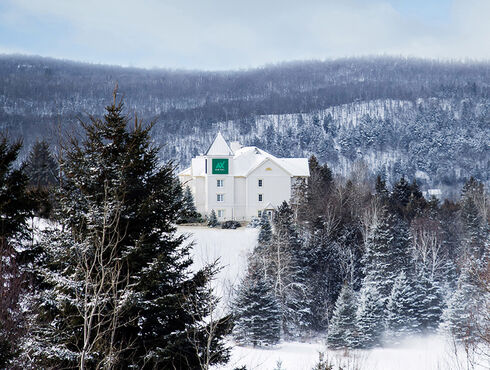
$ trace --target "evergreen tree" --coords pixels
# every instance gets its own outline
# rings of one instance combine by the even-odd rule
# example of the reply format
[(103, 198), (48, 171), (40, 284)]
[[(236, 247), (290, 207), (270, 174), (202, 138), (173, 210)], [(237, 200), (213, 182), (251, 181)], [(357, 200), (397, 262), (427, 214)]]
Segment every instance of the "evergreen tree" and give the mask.
[(279, 306), (272, 289), (261, 273), (252, 264), (247, 275), (240, 285), (237, 296), (233, 304), (235, 319), (233, 331), (233, 335), (238, 344), (250, 344), (257, 346), (274, 345), (280, 341), (281, 327), (281, 314)]
[(355, 294), (351, 287), (345, 283), (336, 302), (332, 317), (329, 324), (327, 340), (330, 348), (351, 348), (355, 346), (356, 330), (356, 303)]
[(478, 264), (480, 268), (484, 267), (483, 262), (483, 257), (485, 253), (485, 238), (486, 228), (483, 224), (487, 223), (480, 217), (476, 204), (471, 196), (464, 196), (462, 200), (461, 219), (462, 217), (463, 230), (462, 241), (463, 255), (473, 260)]
[(410, 184), (406, 181), (404, 177), (401, 178), (393, 187), (390, 197), (390, 209), (395, 213), (401, 216), (405, 216), (405, 207), (408, 205), (412, 191)]
[(59, 168), (57, 163), (52, 154), (49, 145), (45, 140), (35, 142), (28, 156), (26, 163), (26, 173), (29, 178), (30, 185), (31, 185), (37, 188), (54, 186), (57, 182)]
[(49, 145), (45, 140), (40, 141), (36, 141), (31, 150), (26, 161), (25, 166), (26, 173), (29, 178), (29, 190), (32, 197), (37, 203), (37, 215), (41, 217), (48, 218), (52, 216), (51, 212), (55, 201), (54, 192), (54, 188), (58, 180), (59, 167), (50, 150)]
[(212, 228), (218, 226), (219, 223), (215, 212), (214, 209), (212, 209), (210, 214), (207, 225)]
[(380, 213), (377, 223), (372, 229), (368, 237), (364, 259), (365, 278), (363, 283), (376, 286), (382, 298), (386, 301), (388, 298), (397, 275), (402, 271), (410, 272), (410, 237), (406, 223), (403, 220), (391, 215), (385, 207)]
[(269, 263), (267, 275), (271, 280), (276, 298), (280, 305), (282, 316), (283, 331), (287, 337), (298, 337), (305, 329), (308, 326), (310, 313), (309, 308), (309, 302), (310, 296), (306, 278), (308, 269), (307, 264), (308, 259), (305, 255), (305, 251), (294, 224), (293, 211), (285, 200), (278, 208), (274, 216), (274, 231), (272, 240), (268, 249)]
[(358, 309), (356, 315), (356, 323), (358, 336), (356, 342), (357, 346), (360, 348), (372, 348), (380, 345), (384, 329), (384, 305), (383, 300), (377, 289), (374, 287), (367, 288), (363, 287), (360, 295)]
[(21, 271), (18, 266), (19, 249), (22, 240), (27, 238), (27, 219), (31, 215), (33, 204), (27, 193), (28, 178), (20, 168), (15, 169), (14, 165), (21, 147), (21, 142), (9, 143), (6, 137), (0, 137), (0, 368), (6, 368), (18, 350), (19, 340), (22, 330), (22, 320), (19, 299), (23, 284)]
[(186, 185), (184, 192), (182, 196), (182, 202), (183, 206), (180, 212), (179, 223), (188, 223), (197, 222), (201, 219), (201, 215), (197, 211), (194, 201), (194, 198), (191, 191), (190, 187)]
[(375, 186), (376, 195), (380, 201), (384, 204), (386, 203), (389, 197), (389, 193), (386, 186), (386, 181), (380, 176), (382, 175), (377, 175)]
[(405, 337), (418, 331), (419, 325), (417, 318), (416, 311), (418, 295), (416, 290), (403, 271), (397, 277), (393, 286), (391, 294), (389, 298), (387, 306), (386, 323), (387, 335), (389, 342), (397, 344)]
[(475, 277), (469, 266), (465, 266), (461, 272), (457, 284), (457, 288), (449, 300), (447, 307), (444, 311), (442, 318), (443, 319), (442, 326), (443, 331), (452, 335), (457, 339), (468, 343), (478, 340), (479, 335), (478, 330), (479, 327), (486, 327), (480, 322), (488, 317), (488, 312), (482, 312), (482, 310), (486, 310), (485, 299), (488, 303), (488, 292), (483, 292), (476, 282)]
[(35, 365), (41, 367), (198, 368), (206, 356), (212, 356), (210, 363), (221, 363), (227, 360), (227, 352), (220, 340), (225, 333), (224, 322), (220, 323), (215, 337), (211, 338), (204, 318), (209, 315), (214, 301), (208, 286), (213, 274), (213, 268), (206, 268), (194, 274), (190, 272), (189, 246), (183, 245), (184, 237), (176, 235), (174, 225), (182, 205), (171, 164), (158, 166), (157, 149), (151, 146), (149, 133), (151, 126), (144, 127), (136, 118), (132, 129), (128, 129), (129, 118), (122, 114), (123, 104), (117, 104), (114, 94), (114, 103), (106, 108), (104, 119), (91, 118), (91, 122), (83, 125), (86, 135), (82, 142), (72, 139), (62, 157), (61, 166), (63, 181), (57, 213), (60, 227), (47, 232), (42, 243), (43, 252), (35, 263), (42, 289), (29, 300), (34, 324), (25, 345), (25, 353)]
[(423, 269), (417, 274), (417, 287), (416, 285), (418, 296), (416, 310), (416, 315), (420, 326), (420, 330), (426, 333), (434, 333), (439, 326), (443, 310), (443, 300), (438, 282), (431, 278), (429, 274)]
[(269, 244), (271, 240), (272, 236), (272, 229), (270, 224), (268, 215), (264, 212), (263, 212), (260, 219), (260, 229), (258, 237), (258, 243), (259, 247), (263, 248)]

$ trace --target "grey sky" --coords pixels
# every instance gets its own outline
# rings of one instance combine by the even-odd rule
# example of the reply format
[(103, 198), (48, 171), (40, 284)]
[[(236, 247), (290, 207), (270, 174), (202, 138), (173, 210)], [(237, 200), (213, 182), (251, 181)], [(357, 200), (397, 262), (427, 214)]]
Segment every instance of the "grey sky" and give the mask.
[(150, 67), (213, 69), (230, 69), (251, 67), (282, 61), (382, 54), (451, 59), (490, 59), (490, 0), (322, 0), (299, 1), (281, 0), (180, 0), (174, 1), (152, 0), (4, 0), (0, 2), (0, 53), (25, 53), (91, 62)]

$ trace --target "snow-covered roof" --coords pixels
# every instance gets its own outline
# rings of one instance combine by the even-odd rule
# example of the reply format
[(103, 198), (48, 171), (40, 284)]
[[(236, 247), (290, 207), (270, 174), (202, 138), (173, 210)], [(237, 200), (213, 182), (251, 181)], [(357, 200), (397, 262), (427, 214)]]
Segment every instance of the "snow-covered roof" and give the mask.
[(204, 157), (217, 156), (233, 156), (232, 160), (233, 164), (230, 168), (231, 172), (230, 175), (247, 177), (253, 171), (267, 161), (271, 161), (288, 173), (292, 177), (306, 177), (310, 176), (308, 162), (307, 158), (278, 158), (254, 146), (243, 147), (233, 152), (228, 145), (222, 135), (219, 132), (215, 139), (207, 151), (205, 155), (200, 157), (202, 160), (201, 165), (194, 166), (194, 159), (193, 162), (193, 167), (186, 168), (177, 175), (182, 176), (201, 176), (205, 175), (204, 162)]
[(232, 151), (220, 132), (219, 132), (211, 145), (206, 152), (205, 155), (212, 156), (223, 155), (227, 156), (229, 155), (233, 155), (233, 151)]
[(307, 158), (278, 158), (256, 147), (243, 147), (235, 153), (233, 164), (233, 174), (236, 176), (246, 176), (267, 160), (269, 160), (276, 164), (294, 177), (305, 177), (309, 176), (309, 167)]

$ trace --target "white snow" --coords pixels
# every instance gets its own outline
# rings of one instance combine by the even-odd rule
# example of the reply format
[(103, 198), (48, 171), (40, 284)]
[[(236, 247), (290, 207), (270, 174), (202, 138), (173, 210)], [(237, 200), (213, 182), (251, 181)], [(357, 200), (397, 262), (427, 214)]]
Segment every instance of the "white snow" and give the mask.
[(275, 370), (280, 361), (282, 370), (311, 370), (318, 361), (320, 352), (324, 353), (324, 358), (337, 370), (341, 368), (345, 370), (441, 370), (460, 369), (477, 370), (490, 369), (490, 364), (487, 357), (475, 358), (474, 362), (468, 363), (465, 351), (461, 348), (455, 351), (454, 344), (440, 336), (429, 336), (431, 337), (409, 339), (399, 347), (391, 348), (382, 348), (371, 350), (335, 351), (326, 349), (325, 345), (320, 342), (314, 343), (285, 342), (271, 349), (264, 349), (234, 346), (230, 362), (226, 365), (214, 369), (230, 370), (245, 365), (247, 370)]
[(243, 276), (247, 265), (247, 257), (252, 251), (256, 243), (258, 233), (258, 229), (242, 227), (234, 230), (204, 227), (194, 227), (178, 226), (178, 233), (184, 233), (189, 235), (188, 242), (193, 241), (195, 244), (192, 251), (192, 257), (194, 262), (192, 268), (197, 270), (219, 258), (222, 269), (217, 276), (213, 286), (216, 290), (216, 294), (223, 298), (223, 304), (227, 304), (232, 287), (236, 285)]

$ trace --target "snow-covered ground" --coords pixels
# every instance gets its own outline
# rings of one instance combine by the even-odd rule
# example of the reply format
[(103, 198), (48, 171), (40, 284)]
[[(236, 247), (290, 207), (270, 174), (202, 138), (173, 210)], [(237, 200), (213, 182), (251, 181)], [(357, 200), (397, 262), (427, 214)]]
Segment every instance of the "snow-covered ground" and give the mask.
[(187, 242), (194, 242), (194, 246), (192, 250), (192, 257), (194, 262), (193, 269), (197, 270), (219, 258), (221, 269), (214, 282), (215, 293), (223, 299), (222, 303), (226, 305), (233, 287), (238, 283), (243, 276), (247, 263), (247, 256), (253, 249), (256, 243), (258, 233), (258, 229), (249, 228), (243, 227), (233, 230), (195, 226), (191, 227), (187, 226), (178, 226), (178, 233), (183, 233), (188, 235)]
[[(369, 351), (356, 351), (348, 352), (327, 350), (321, 339), (314, 343), (284, 342), (270, 349), (233, 346), (230, 363), (218, 369), (234, 369), (245, 365), (248, 369), (271, 370), (275, 369), (281, 364), (280, 369), (293, 370), (310, 370), (318, 360), (319, 352), (324, 352), (325, 356), (336, 370), (340, 367), (345, 370), (437, 370), (490, 369), (490, 363), (481, 361), (474, 367), (467, 363), (467, 357), (462, 349), (456, 354), (452, 342), (440, 336), (432, 336), (423, 338), (412, 338), (397, 348), (382, 348)], [(217, 294), (224, 298), (222, 304), (226, 305), (232, 286), (238, 283), (246, 268), (247, 255), (252, 251), (256, 243), (258, 229), (241, 228), (234, 230), (211, 229), (206, 227), (179, 227), (177, 232), (189, 234), (188, 241), (194, 241), (195, 245), (193, 249), (194, 268), (197, 269), (219, 258), (222, 268), (214, 283)]]

